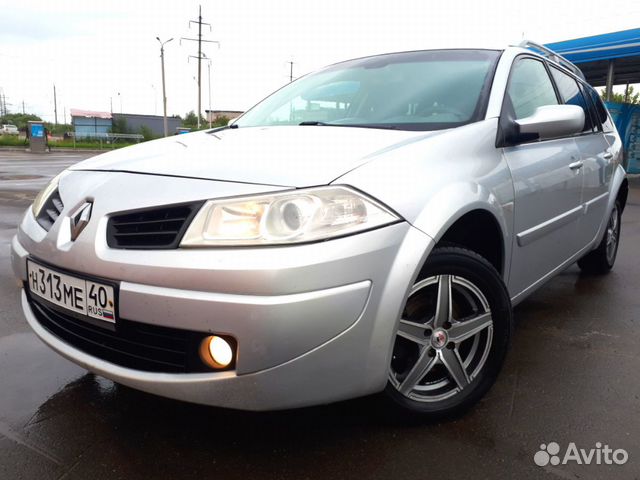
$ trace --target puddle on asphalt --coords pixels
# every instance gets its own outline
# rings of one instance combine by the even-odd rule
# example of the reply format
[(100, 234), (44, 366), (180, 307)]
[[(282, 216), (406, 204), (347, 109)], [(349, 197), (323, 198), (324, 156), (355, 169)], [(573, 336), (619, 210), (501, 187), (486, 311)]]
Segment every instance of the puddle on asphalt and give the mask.
[(70, 382), (86, 374), (85, 370), (75, 365), (56, 354), (46, 346), (32, 333), (17, 333), (0, 338), (0, 382), (2, 393), (0, 397), (0, 417), (12, 427), (21, 427), (37, 411), (40, 406), (57, 393)]
[(0, 175), (0, 181), (4, 181), (25, 180), (35, 180), (47, 177), (43, 175), (31, 175), (17, 174), (15, 175)]

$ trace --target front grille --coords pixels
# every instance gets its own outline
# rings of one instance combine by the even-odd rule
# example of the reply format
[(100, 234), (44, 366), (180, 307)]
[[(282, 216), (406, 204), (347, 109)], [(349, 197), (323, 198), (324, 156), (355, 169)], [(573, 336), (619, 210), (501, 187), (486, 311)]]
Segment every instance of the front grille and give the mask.
[(177, 248), (183, 236), (191, 221), (204, 202), (167, 206), (130, 212), (123, 212), (113, 215), (109, 218), (107, 230), (107, 243), (110, 248), (131, 249), (168, 249)]
[(54, 223), (60, 215), (64, 207), (64, 205), (59, 194), (59, 190), (55, 190), (49, 197), (36, 218), (37, 223), (47, 231), (49, 231)]
[(177, 373), (188, 373), (212, 371), (198, 358), (198, 348), (202, 340), (207, 334), (140, 323), (122, 319), (118, 319), (114, 329), (95, 325), (89, 321), (80, 319), (51, 306), (37, 297), (28, 294), (30, 304), (37, 320), (49, 332), (69, 345), (90, 355), (127, 368), (152, 372)]

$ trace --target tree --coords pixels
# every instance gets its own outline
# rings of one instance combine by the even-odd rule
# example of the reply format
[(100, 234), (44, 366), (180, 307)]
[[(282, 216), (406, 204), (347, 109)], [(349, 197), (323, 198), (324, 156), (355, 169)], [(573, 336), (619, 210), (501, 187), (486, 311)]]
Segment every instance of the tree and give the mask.
[[(198, 129), (197, 124), (197, 116), (193, 110), (186, 114), (184, 119), (182, 121), (182, 126), (189, 128), (193, 131)], [(201, 116), (200, 125), (200, 129), (208, 128), (208, 122)]]
[(131, 132), (128, 126), (126, 118), (118, 116), (114, 116), (112, 120), (112, 126), (109, 133), (114, 133), (127, 134)]
[(212, 127), (220, 127), (228, 125), (229, 121), (229, 118), (223, 115), (216, 117), (215, 121), (213, 122), (212, 123)]
[(49, 122), (45, 122), (45, 126), (50, 133), (54, 135), (64, 135), (65, 133), (73, 131), (73, 125), (69, 124), (54, 124)]
[(147, 126), (145, 125), (141, 125), (139, 129), (139, 133), (143, 136), (145, 141), (151, 140), (155, 138), (156, 138), (153, 133), (151, 129)]
[[(619, 93), (613, 92), (612, 95), (611, 101), (617, 103), (640, 104), (640, 92), (634, 92), (634, 88), (632, 84), (628, 86), (628, 91), (624, 93)], [(603, 101), (607, 101), (606, 89), (602, 89), (600, 94)]]
[(41, 118), (33, 114), (12, 113), (0, 117), (0, 124), (11, 124), (16, 125), (17, 128), (22, 131), (26, 131), (28, 121), (41, 121)]

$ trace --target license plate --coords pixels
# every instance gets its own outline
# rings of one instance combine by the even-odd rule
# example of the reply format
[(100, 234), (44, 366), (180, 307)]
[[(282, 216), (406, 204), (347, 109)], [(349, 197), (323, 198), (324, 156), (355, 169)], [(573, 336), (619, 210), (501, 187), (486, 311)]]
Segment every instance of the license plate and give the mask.
[(113, 286), (81, 278), (54, 270), (29, 260), (27, 263), (29, 292), (65, 309), (82, 315), (112, 323), (116, 322), (116, 306)]

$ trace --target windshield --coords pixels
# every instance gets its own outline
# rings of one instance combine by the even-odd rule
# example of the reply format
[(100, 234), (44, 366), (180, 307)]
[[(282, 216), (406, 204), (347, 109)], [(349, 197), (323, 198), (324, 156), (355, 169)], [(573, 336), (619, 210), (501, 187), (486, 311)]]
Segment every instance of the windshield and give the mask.
[(435, 50), (382, 55), (339, 63), (304, 77), (284, 87), (251, 109), (234, 123), (239, 127), (289, 125), (328, 125), (391, 128), (410, 130), (432, 130), (455, 127), (478, 120), (483, 114), (494, 68), (501, 52), (486, 50)]

